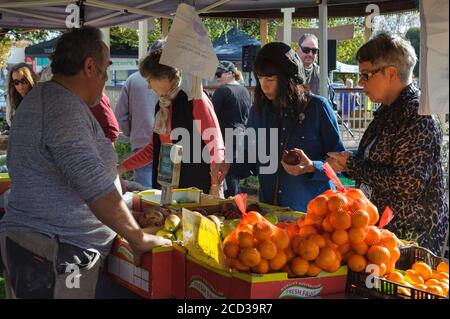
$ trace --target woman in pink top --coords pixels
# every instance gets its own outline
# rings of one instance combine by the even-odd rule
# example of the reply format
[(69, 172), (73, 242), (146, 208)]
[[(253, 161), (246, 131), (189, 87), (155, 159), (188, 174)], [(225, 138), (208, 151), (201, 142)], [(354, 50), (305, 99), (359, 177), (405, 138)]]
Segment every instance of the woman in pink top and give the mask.
[[(117, 167), (120, 174), (126, 171), (142, 167), (153, 160), (153, 189), (161, 186), (156, 182), (160, 148), (162, 143), (177, 143), (183, 146), (183, 156), (180, 175), (179, 188), (196, 187), (203, 190), (203, 192), (218, 195), (221, 191), (221, 185), (224, 178), (224, 154), (225, 148), (219, 124), (211, 102), (205, 94), (199, 99), (189, 100), (187, 95), (180, 86), (181, 82), (180, 71), (176, 69), (159, 63), (162, 51), (161, 49), (153, 52), (140, 63), (140, 73), (149, 82), (149, 87), (155, 91), (159, 97), (159, 101), (156, 107), (155, 124), (153, 133), (148, 144), (138, 152), (132, 155)], [(181, 135), (173, 133), (179, 133), (180, 129), (184, 129)]]

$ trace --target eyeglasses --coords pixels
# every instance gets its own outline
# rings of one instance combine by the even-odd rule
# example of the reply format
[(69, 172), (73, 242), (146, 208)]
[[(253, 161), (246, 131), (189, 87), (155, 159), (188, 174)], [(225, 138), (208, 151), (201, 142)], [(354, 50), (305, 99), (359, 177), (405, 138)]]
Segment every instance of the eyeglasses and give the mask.
[(215, 75), (216, 78), (220, 78), (224, 72), (216, 72)]
[(20, 84), (24, 84), (22, 85), (28, 84), (28, 81), (24, 78), (23, 78), (19, 80), (13, 80), (13, 84), (16, 86), (18, 86)]
[(319, 50), (318, 48), (314, 48), (306, 47), (301, 46), (301, 50), (304, 52), (302, 53), (309, 54), (311, 51), (314, 55), (317, 54)]
[(367, 82), (368, 81), (377, 73), (385, 69), (388, 66), (384, 66), (369, 72), (361, 72), (359, 73), (360, 79), (361, 79)]

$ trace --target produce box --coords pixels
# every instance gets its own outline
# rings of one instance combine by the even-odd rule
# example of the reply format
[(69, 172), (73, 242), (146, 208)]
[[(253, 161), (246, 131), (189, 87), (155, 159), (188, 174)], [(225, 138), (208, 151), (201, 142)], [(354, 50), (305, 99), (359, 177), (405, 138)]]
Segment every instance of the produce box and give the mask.
[(185, 271), (185, 253), (183, 248), (174, 243), (172, 247), (156, 247), (151, 252), (145, 253), (141, 256), (141, 265), (138, 267), (133, 264), (133, 255), (129, 243), (121, 237), (117, 236), (113, 244), (107, 263), (107, 273), (117, 282), (131, 291), (145, 298), (184, 298), (184, 293), (185, 289), (184, 285), (185, 281), (184, 277)]
[(333, 273), (321, 272), (317, 277), (308, 277), (288, 278), (287, 273), (272, 273), (263, 275), (250, 273), (232, 272), (231, 294), (231, 298), (236, 299), (276, 299), (309, 298), (320, 296), (324, 296), (332, 294), (341, 293), (345, 291), (347, 276), (347, 267), (343, 266)]
[(220, 299), (231, 298), (231, 292), (232, 276), (230, 272), (217, 269), (210, 266), (188, 255), (186, 257), (186, 298), (191, 299)]
[[(169, 206), (169, 208), (191, 207), (195, 207), (200, 205), (201, 196), (202, 192), (201, 190), (193, 187), (194, 188), (174, 189), (171, 197), (175, 204)], [(154, 189), (150, 189), (145, 191), (133, 193), (132, 209), (136, 211), (142, 211), (148, 207), (161, 206), (161, 190)]]

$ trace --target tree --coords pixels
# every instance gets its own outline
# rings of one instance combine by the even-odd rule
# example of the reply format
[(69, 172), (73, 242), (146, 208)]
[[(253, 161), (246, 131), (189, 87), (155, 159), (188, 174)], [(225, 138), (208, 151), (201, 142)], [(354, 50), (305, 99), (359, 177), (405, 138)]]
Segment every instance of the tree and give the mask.
[(12, 41), (9, 39), (5, 37), (4, 37), (0, 39), (0, 69), (6, 66), (6, 63), (8, 59), (12, 45)]

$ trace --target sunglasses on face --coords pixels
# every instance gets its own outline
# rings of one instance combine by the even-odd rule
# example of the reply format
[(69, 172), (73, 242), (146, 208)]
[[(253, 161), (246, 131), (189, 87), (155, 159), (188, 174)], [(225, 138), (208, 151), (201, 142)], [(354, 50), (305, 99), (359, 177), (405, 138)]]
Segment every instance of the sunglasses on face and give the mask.
[(303, 53), (308, 54), (311, 52), (314, 54), (317, 54), (319, 50), (318, 48), (313, 48), (305, 47), (301, 46), (301, 49)]
[(18, 84), (22, 84), (24, 85), (29, 83), (27, 81), (24, 77), (23, 79), (17, 80), (13, 80), (13, 84), (16, 86), (20, 85)]
[(361, 79), (367, 82), (368, 81), (377, 73), (385, 69), (387, 67), (385, 66), (377, 69), (373, 70), (370, 72), (361, 72), (359, 73), (360, 79)]

